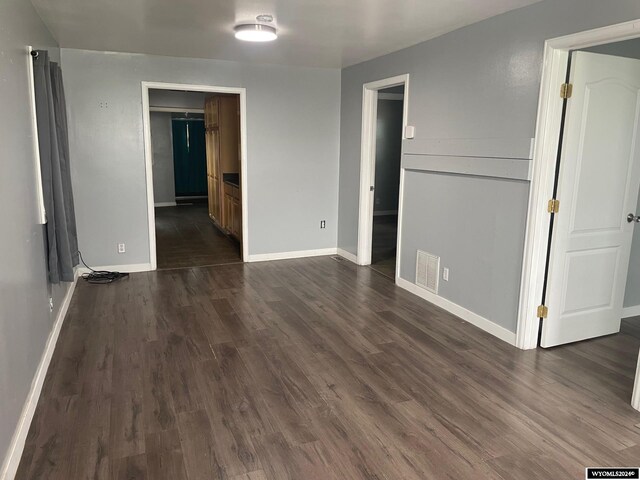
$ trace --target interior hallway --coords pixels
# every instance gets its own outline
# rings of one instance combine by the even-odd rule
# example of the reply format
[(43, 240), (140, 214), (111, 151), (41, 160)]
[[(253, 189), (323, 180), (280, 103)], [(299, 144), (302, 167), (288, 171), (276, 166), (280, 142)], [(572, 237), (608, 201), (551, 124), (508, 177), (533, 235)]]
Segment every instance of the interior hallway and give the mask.
[(395, 280), (397, 240), (397, 228), (398, 216), (397, 215), (382, 215), (373, 217), (372, 252), (372, 259), (370, 267), (376, 271), (390, 278)]
[(208, 217), (208, 208), (206, 203), (201, 204), (181, 205), (174, 207), (163, 207), (155, 209), (156, 223), (156, 237), (157, 265), (158, 269), (163, 269), (206, 266), (241, 262), (241, 245), (219, 230)]
[(584, 466), (636, 465), (640, 454), (639, 415), (629, 404), (640, 340), (639, 323), (624, 321), (622, 334), (547, 350), (521, 351), (401, 289), (370, 269), (331, 257), (140, 273), (106, 287), (79, 282), (50, 365), (16, 479), (77, 479), (86, 478), (282, 480), (414, 479), (469, 478), (513, 480), (543, 478), (584, 478)]

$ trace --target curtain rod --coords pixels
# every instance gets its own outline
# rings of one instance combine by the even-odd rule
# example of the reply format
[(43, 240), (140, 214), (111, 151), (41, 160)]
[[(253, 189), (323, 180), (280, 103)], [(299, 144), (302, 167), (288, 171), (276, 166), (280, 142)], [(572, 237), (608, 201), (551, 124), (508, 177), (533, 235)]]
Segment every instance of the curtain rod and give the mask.
[(34, 59), (38, 57), (39, 56), (39, 52), (34, 50), (30, 50), (32, 51), (30, 53), (33, 58), (34, 56)]

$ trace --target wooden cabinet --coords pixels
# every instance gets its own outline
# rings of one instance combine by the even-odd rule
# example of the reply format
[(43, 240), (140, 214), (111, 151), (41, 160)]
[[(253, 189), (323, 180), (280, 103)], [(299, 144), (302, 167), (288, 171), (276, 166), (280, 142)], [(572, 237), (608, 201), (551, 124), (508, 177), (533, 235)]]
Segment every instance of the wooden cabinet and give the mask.
[(224, 220), (223, 228), (230, 234), (239, 240), (242, 238), (242, 202), (239, 188), (235, 186), (225, 183), (224, 186), (224, 208), (223, 206), (224, 214), (223, 216)]
[(221, 217), (221, 201), (220, 197), (219, 186), (221, 179), (219, 164), (219, 133), (216, 127), (206, 127), (205, 133), (206, 139), (207, 171), (209, 215), (214, 221), (219, 222)]
[[(209, 206), (209, 217), (221, 228), (241, 240), (241, 204), (239, 188), (224, 183), (225, 174), (240, 174), (240, 130), (239, 95), (213, 95), (206, 98), (205, 103), (205, 125)], [(226, 191), (225, 186), (233, 187), (238, 192)], [(240, 228), (236, 228), (239, 222)]]
[(231, 232), (236, 238), (241, 239), (242, 237), (242, 216), (241, 199), (233, 198), (232, 201), (232, 215)]

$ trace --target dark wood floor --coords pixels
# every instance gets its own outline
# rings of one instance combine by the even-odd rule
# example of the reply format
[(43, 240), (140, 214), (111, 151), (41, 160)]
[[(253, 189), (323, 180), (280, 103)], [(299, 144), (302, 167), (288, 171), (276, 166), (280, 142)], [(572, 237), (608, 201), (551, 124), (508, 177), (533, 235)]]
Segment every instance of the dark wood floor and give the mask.
[(156, 235), (157, 265), (159, 269), (177, 268), (216, 265), (241, 262), (240, 244), (226, 235), (214, 226), (208, 215), (208, 208), (206, 203), (180, 206), (155, 208), (156, 224)]
[(19, 468), (18, 479), (233, 479), (237, 480), (456, 479), (584, 479), (584, 466), (640, 464), (640, 414), (629, 406), (640, 339), (639, 323), (625, 322), (622, 334), (549, 350), (520, 351), (404, 291), (370, 269), (328, 257), (140, 273), (113, 285), (78, 285), (49, 370)]
[(373, 217), (372, 252), (372, 261), (370, 267), (376, 271), (392, 279), (395, 279), (397, 238), (397, 227), (398, 215), (382, 215)]

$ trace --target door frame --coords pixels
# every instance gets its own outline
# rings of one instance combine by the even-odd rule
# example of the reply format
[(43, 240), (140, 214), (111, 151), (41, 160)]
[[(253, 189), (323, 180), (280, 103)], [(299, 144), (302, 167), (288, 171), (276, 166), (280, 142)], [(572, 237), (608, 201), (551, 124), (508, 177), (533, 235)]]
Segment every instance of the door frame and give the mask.
[(537, 347), (540, 324), (536, 311), (542, 298), (543, 292), (550, 222), (547, 210), (547, 201), (552, 198), (560, 130), (562, 119), (563, 101), (559, 94), (561, 86), (565, 81), (570, 51), (604, 44), (627, 40), (640, 37), (640, 19), (595, 29), (552, 39), (545, 42), (542, 75), (532, 163), (533, 173), (530, 188), (521, 282), (519, 308), (516, 337), (516, 346), (521, 349), (533, 349)]
[(142, 97), (143, 129), (145, 160), (146, 192), (147, 202), (148, 228), (151, 270), (157, 270), (157, 261), (153, 180), (153, 155), (151, 142), (150, 119), (149, 90), (153, 89), (166, 90), (177, 90), (213, 93), (236, 94), (240, 97), (240, 173), (242, 212), (242, 250), (243, 262), (249, 258), (249, 241), (248, 228), (249, 222), (247, 180), (247, 139), (246, 88), (240, 87), (229, 87), (141, 81)]
[[(409, 73), (395, 76), (363, 84), (362, 117), (361, 146), (360, 179), (359, 206), (358, 237), (356, 261), (358, 265), (371, 265), (372, 245), (374, 197), (371, 193), (370, 187), (375, 184), (376, 136), (378, 91), (387, 88), (404, 85), (402, 140), (406, 139), (405, 134), (408, 119)], [(401, 167), (398, 216), (397, 255), (399, 259), (400, 249), (400, 236), (401, 228), (403, 186), (404, 180), (404, 171)], [(397, 275), (399, 262), (396, 262), (396, 277)]]

